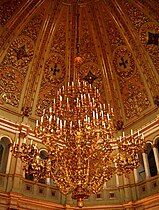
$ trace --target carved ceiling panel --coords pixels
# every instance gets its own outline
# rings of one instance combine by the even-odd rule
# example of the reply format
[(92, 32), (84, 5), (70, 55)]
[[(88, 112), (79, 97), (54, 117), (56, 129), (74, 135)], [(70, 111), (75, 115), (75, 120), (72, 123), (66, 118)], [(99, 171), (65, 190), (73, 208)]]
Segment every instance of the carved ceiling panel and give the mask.
[[(120, 121), (119, 125), (128, 124), (148, 113), (155, 109), (159, 95), (159, 30), (157, 8), (159, 8), (159, 3), (152, 4), (152, 0), (148, 1), (106, 0), (98, 0), (94, 1), (86, 0), (66, 0), (58, 1), (40, 0), (32, 1), (20, 0), (16, 1), (12, 0), (9, 6), (5, 0), (0, 6), (0, 23), (3, 29), (5, 25), (11, 24), (1, 33), (0, 42), (0, 46), (2, 50), (0, 53), (0, 74), (2, 78), (0, 82), (0, 103), (5, 109), (5, 105), (18, 108), (20, 105), (32, 110), (30, 117), (36, 118), (41, 112), (43, 108), (51, 105), (53, 95), (57, 93), (58, 88), (77, 77), (82, 80), (99, 88), (104, 101), (110, 103), (114, 107), (117, 114), (116, 121)], [(79, 39), (81, 63), (75, 64), (77, 35), (76, 26), (76, 15), (75, 6), (78, 1), (79, 11)]]

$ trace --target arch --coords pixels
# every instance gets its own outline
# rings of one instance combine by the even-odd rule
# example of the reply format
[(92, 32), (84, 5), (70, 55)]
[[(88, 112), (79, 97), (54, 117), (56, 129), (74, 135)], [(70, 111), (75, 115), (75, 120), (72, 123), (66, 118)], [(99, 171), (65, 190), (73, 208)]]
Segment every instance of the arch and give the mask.
[[(28, 167), (28, 173), (25, 172), (25, 179), (32, 181), (34, 181), (34, 174), (33, 173), (29, 173), (30, 170), (32, 172), (33, 171), (32, 168), (31, 163)], [(45, 160), (45, 158), (46, 160), (48, 155), (47, 154), (47, 150), (45, 149), (40, 149), (39, 154), (39, 156), (40, 158)], [(44, 178), (38, 180), (40, 181), (37, 182), (44, 184), (46, 184), (46, 179), (42, 179)]]
[(41, 159), (45, 159), (44, 160), (48, 158), (48, 154), (47, 150), (43, 149), (40, 150), (40, 155), (39, 155)]
[(7, 173), (9, 172), (10, 162), (11, 156), (10, 149), (11, 139), (9, 137), (3, 136), (0, 139), (0, 172), (3, 173)]
[(159, 153), (159, 136), (156, 136), (154, 140), (154, 146), (155, 144), (158, 150)]
[[(45, 149), (41, 149), (40, 151), (40, 155), (39, 156), (42, 160), (46, 160), (48, 157), (48, 151)], [(48, 183), (46, 182), (48, 181), (44, 178), (41, 178), (39, 181), (39, 183), (44, 184)]]
[(149, 165), (151, 177), (158, 175), (157, 174), (157, 169), (155, 160), (154, 153), (152, 147), (152, 143), (148, 143), (146, 144), (147, 148), (147, 153)]

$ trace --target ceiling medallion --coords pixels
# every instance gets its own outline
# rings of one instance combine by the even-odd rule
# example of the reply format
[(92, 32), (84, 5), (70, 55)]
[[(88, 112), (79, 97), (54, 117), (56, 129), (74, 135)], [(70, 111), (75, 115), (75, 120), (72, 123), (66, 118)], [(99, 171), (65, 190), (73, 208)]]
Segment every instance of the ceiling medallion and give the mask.
[(89, 83), (89, 84), (93, 84), (94, 80), (95, 80), (99, 77), (97, 77), (89, 70), (88, 74), (83, 78), (83, 79)]

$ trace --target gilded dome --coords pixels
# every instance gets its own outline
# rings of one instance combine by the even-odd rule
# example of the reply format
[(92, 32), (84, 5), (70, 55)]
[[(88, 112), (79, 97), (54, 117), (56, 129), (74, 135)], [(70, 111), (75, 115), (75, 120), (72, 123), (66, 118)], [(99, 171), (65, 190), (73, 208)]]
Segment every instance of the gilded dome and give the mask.
[(0, 104), (3, 116), (8, 113), (13, 122), (16, 118), (12, 116), (28, 116), (32, 120), (36, 119), (41, 113), (42, 109), (51, 105), (53, 96), (59, 88), (67, 82), (72, 81), (76, 74), (80, 80), (88, 79), (91, 73), (91, 81), (92, 85), (98, 87), (102, 95), (104, 101), (114, 107), (116, 128), (119, 130), (142, 120), (148, 122), (147, 115), (151, 118), (157, 115), (159, 103), (159, 17), (158, 13), (159, 5), (158, 1), (148, 0), (131, 1), (125, 0), (106, 1), (104, 0), (93, 1), (89, 0), (82, 0), (78, 1), (79, 12), (80, 16), (79, 21), (79, 36), (81, 63), (76, 65), (74, 61), (76, 54), (76, 25), (75, 0), (32, 0), (28, 1), (22, 0), (1, 0), (0, 5), (0, 57), (1, 61), (0, 68)]

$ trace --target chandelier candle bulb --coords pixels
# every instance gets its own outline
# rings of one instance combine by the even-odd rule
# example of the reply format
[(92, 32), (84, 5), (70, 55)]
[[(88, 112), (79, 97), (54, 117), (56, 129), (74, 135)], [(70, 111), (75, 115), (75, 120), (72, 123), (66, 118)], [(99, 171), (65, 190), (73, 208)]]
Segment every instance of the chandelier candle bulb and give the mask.
[(43, 116), (41, 116), (41, 125), (43, 122)]
[(50, 115), (52, 112), (52, 107), (50, 107), (49, 109)]
[(66, 127), (66, 120), (64, 120), (64, 130)]
[(60, 128), (62, 131), (62, 120), (60, 120)]
[(95, 119), (95, 111), (93, 111), (93, 119)]
[(123, 130), (123, 139), (125, 136), (125, 132)]
[(26, 144), (26, 138), (24, 138), (24, 142), (22, 143)]
[(52, 122), (52, 115), (50, 115), (49, 120), (50, 125)]
[(138, 138), (140, 134), (139, 133), (139, 129), (138, 132)]
[(96, 118), (98, 121), (98, 112), (96, 110)]
[(33, 144), (33, 140), (31, 140), (30, 143), (31, 146)]
[(133, 136), (133, 129), (131, 129), (131, 136)]
[(70, 123), (70, 128), (72, 131), (72, 120)]

